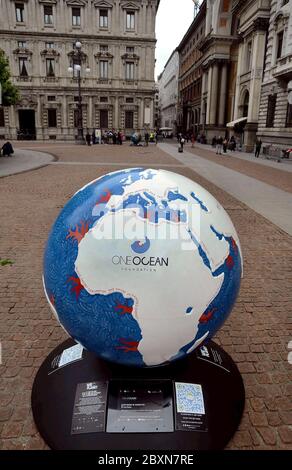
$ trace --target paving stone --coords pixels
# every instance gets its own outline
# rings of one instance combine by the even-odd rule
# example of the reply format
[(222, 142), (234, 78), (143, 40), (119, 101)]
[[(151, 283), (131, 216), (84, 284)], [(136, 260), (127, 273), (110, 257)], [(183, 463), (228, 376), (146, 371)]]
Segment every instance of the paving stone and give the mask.
[(1, 434), (1, 438), (13, 438), (18, 437), (21, 435), (22, 427), (23, 429), (23, 425), (22, 423), (14, 422), (6, 422), (4, 426)]
[(276, 433), (274, 429), (270, 427), (258, 427), (257, 430), (258, 432), (261, 436), (263, 440), (268, 446), (272, 446), (276, 445), (277, 440)]
[(292, 431), (291, 427), (287, 426), (283, 426), (278, 428), (278, 431), (280, 435), (282, 442), (286, 444), (292, 444)]

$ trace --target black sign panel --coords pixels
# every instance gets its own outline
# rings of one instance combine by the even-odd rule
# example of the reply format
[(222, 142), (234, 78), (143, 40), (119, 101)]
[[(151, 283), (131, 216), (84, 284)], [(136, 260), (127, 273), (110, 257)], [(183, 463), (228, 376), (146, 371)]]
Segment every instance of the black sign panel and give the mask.
[(105, 432), (105, 426), (106, 403), (107, 399), (107, 382), (90, 382), (86, 383), (79, 383), (76, 390), (72, 421), (71, 434), (78, 434), (98, 432)]
[(174, 432), (173, 406), (173, 386), (171, 380), (139, 380), (135, 381), (129, 380), (116, 380), (110, 381), (109, 388), (107, 423), (106, 431), (109, 433), (139, 433)]

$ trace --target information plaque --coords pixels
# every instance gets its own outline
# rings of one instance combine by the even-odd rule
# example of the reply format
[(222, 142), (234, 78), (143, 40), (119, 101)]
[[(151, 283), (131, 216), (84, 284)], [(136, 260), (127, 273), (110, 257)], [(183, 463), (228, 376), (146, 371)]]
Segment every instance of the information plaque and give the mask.
[(78, 434), (98, 432), (105, 432), (105, 426), (106, 403), (107, 395), (107, 382), (98, 381), (98, 382), (79, 383), (76, 390), (71, 429), (71, 434)]
[(176, 430), (187, 431), (207, 431), (207, 423), (203, 393), (201, 384), (196, 384), (176, 382), (175, 384), (176, 400)]
[(173, 404), (173, 385), (171, 380), (141, 380), (137, 381), (127, 380), (112, 380), (109, 385), (108, 408), (106, 433), (141, 433), (174, 432)]

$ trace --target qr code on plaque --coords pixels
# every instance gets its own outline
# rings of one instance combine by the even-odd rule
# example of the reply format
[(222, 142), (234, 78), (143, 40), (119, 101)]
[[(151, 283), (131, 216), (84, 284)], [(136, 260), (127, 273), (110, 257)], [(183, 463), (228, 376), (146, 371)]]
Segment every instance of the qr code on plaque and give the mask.
[(202, 389), (201, 385), (197, 384), (183, 383), (175, 383), (176, 395), (177, 413), (205, 414), (204, 401), (203, 396)]

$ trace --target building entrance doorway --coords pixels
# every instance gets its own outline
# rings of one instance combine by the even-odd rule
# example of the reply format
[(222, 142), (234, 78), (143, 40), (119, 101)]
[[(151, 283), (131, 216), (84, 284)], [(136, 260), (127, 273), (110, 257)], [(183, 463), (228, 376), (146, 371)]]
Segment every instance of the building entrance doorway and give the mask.
[(35, 140), (36, 138), (35, 116), (35, 111), (33, 110), (19, 110), (18, 112), (19, 118), (18, 140)]

